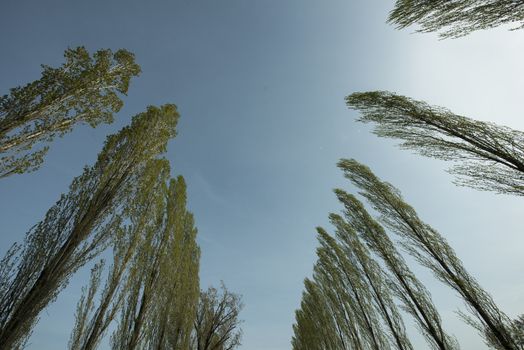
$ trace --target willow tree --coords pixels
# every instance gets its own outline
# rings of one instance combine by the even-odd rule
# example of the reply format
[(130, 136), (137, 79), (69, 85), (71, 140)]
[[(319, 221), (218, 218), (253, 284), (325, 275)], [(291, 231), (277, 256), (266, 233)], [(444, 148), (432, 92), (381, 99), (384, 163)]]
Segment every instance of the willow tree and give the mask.
[(51, 142), (55, 136), (61, 136), (71, 131), (75, 124), (84, 123), (94, 127), (101, 123), (112, 123), (113, 113), (118, 112), (123, 105), (120, 95), (127, 93), (131, 78), (140, 74), (140, 68), (134, 61), (134, 55), (126, 50), (119, 50), (114, 53), (110, 50), (99, 50), (91, 56), (83, 46), (72, 49), (67, 49), (64, 54), (65, 63), (57, 68), (44, 65), (41, 78), (24, 86), (11, 89), (9, 94), (0, 97), (0, 177), (4, 177), (17, 173), (22, 173), (38, 169), (41, 165), (48, 148), (45, 144)]
[(220, 290), (211, 287), (204, 291), (201, 291), (194, 324), (194, 330), (193, 347), (197, 350), (231, 350), (240, 346), (241, 334), (239, 314), (243, 306), (240, 295), (230, 292), (222, 282)]
[(412, 207), (405, 203), (398, 190), (388, 183), (383, 182), (374, 175), (369, 168), (353, 160), (340, 160), (339, 167), (344, 171), (344, 175), (358, 188), (366, 199), (381, 216), (381, 221), (401, 238), (403, 246), (417, 261), (431, 270), (438, 279), (450, 287), (460, 295), (468, 307), (471, 316), (463, 315), (465, 320), (479, 331), (488, 345), (497, 349), (515, 350), (520, 348), (512, 335), (512, 322), (497, 306), (491, 297), (467, 271), (453, 250), (442, 236), (434, 229), (422, 221)]
[(182, 176), (166, 182), (170, 167), (165, 167), (164, 177), (159, 177), (164, 189), (159, 192), (147, 214), (148, 224), (143, 227), (139, 245), (130, 267), (129, 285), (123, 291), (123, 300), (118, 327), (111, 337), (112, 349), (134, 349), (138, 348), (161, 349), (189, 349), (199, 295), (198, 267), (199, 263), (199, 249), (196, 243), (196, 233), (193, 216), (186, 210), (186, 186)]
[(524, 5), (521, 1), (509, 0), (462, 0), (458, 1), (440, 0), (397, 0), (394, 8), (389, 15), (388, 21), (401, 29), (416, 24), (421, 25), (417, 32), (440, 32), (440, 38), (454, 38), (466, 35), (477, 30), (492, 28), (504, 24), (513, 24), (513, 29), (522, 29), (524, 25)]
[(348, 106), (361, 112), (362, 116), (358, 120), (362, 122), (375, 124), (374, 132), (377, 136), (403, 140), (401, 148), (414, 150), (424, 156), (457, 162), (449, 171), (459, 176), (455, 183), (479, 189), (524, 196), (524, 133), (510, 128), (467, 118), (453, 113), (446, 109), (384, 91), (355, 93), (345, 98)]
[(74, 179), (67, 194), (62, 196), (58, 201), (47, 213), (44, 219), (29, 231), (23, 244), (12, 246), (0, 264), (0, 343), (6, 348), (17, 348), (27, 337), (41, 312), (58, 294), (67, 284), (68, 279), (74, 272), (106, 247), (113, 232), (120, 224), (122, 211), (127, 203), (132, 202), (147, 164), (166, 150), (168, 140), (176, 135), (176, 125), (179, 117), (176, 106), (168, 104), (161, 107), (148, 107), (147, 111), (139, 114), (133, 118), (131, 125), (124, 128), (117, 134), (109, 136), (94, 166), (86, 167), (82, 175)]

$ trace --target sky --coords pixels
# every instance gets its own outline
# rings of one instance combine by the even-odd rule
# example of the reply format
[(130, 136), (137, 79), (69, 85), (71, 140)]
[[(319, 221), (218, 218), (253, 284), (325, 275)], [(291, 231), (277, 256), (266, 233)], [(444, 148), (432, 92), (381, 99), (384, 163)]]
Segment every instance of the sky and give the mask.
[[(435, 34), (415, 34), (413, 28), (399, 31), (385, 22), (394, 0), (250, 0), (173, 0), (143, 1), (3, 0), (0, 12), (0, 93), (40, 78), (40, 64), (60, 66), (65, 48), (83, 45), (90, 51), (124, 48), (134, 53), (143, 73), (134, 80), (114, 123), (93, 129), (83, 125), (52, 144), (44, 166), (36, 172), (0, 180), (0, 255), (43, 217), (85, 165), (93, 164), (106, 136), (119, 130), (149, 105), (176, 103), (181, 114), (177, 137), (170, 143), (166, 156), (171, 162), (173, 175), (183, 175), (188, 185), (188, 200), (199, 230), (198, 241), (202, 250), (200, 278), (202, 288), (224, 282), (229, 289), (244, 296), (242, 350), (289, 350), (295, 311), (299, 306), (304, 278), (311, 275), (316, 245), (315, 226), (329, 227), (327, 215), (341, 209), (331, 189), (338, 187), (352, 190), (335, 165), (340, 158), (354, 158), (370, 166), (377, 175), (395, 185), (423, 219), (441, 232), (473, 275), (510, 317), (524, 313), (524, 265), (522, 223), (523, 202), (517, 198), (453, 186), (446, 164), (397, 149), (395, 141), (376, 138), (368, 126), (354, 122), (359, 114), (346, 108), (343, 97), (355, 91), (388, 90), (451, 109), (455, 113), (524, 130), (524, 120), (521, 115), (524, 87), (524, 31), (508, 31), (503, 27), (452, 40), (439, 40)], [(73, 322), (75, 306), (89, 273), (88, 265), (72, 278), (69, 285), (42, 314), (26, 348), (44, 350), (66, 348)], [(456, 295), (420, 267), (413, 268), (431, 292), (448, 331), (456, 336), (463, 349), (485, 349), (480, 337), (457, 317), (456, 311), (465, 307)], [(427, 348), (409, 320), (405, 320), (417, 349)]]

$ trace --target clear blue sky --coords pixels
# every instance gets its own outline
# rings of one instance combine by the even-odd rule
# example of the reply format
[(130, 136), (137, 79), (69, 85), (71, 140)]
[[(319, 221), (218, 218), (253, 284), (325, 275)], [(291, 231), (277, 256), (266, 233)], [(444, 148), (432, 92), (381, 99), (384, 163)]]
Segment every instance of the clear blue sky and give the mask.
[[(355, 113), (346, 109), (343, 98), (352, 91), (390, 90), (451, 108), (457, 113), (522, 129), (524, 31), (510, 32), (500, 29), (475, 34), (459, 40), (438, 41), (435, 35), (415, 35), (410, 30), (398, 31), (384, 23), (394, 0), (259, 0), (71, 1), (4, 0), (0, 8), (0, 93), (38, 78), (41, 64), (60, 65), (64, 48), (85, 45), (89, 50), (125, 48), (135, 53), (144, 73), (134, 81), (114, 124), (93, 129), (83, 126), (54, 143), (41, 171), (0, 180), (0, 254), (15, 241), (21, 241), (29, 228), (40, 220), (85, 164), (93, 164), (106, 136), (127, 124), (132, 116), (151, 104), (176, 103), (182, 115), (177, 138), (170, 144), (167, 156), (171, 161), (174, 174), (182, 174), (188, 182), (189, 204), (196, 217), (202, 254), (200, 275), (202, 288), (223, 280), (230, 289), (243, 295), (245, 306), (242, 314), (244, 334), (242, 350), (289, 350), (295, 310), (299, 305), (303, 279), (310, 274), (315, 257), (315, 226), (327, 224), (327, 215), (340, 209), (331, 190), (336, 187), (348, 187), (335, 165), (340, 157), (355, 158), (371, 166), (378, 175), (399, 187), (409, 202), (449, 240), (472, 273), (511, 317), (524, 311), (524, 266), (521, 215), (524, 206), (519, 199), (454, 187), (443, 163), (397, 150), (392, 141), (377, 139), (365, 126), (354, 123)], [(74, 309), (88, 272), (80, 271), (55, 303), (45, 311), (30, 340), (29, 349), (50, 350), (65, 348), (72, 325)], [(480, 349), (483, 345), (473, 331), (459, 321), (454, 311), (463, 305), (451, 292), (433, 280), (426, 271), (417, 269), (433, 294), (448, 330), (456, 335), (464, 349)], [(415, 335), (417, 348), (424, 348), (424, 342)]]

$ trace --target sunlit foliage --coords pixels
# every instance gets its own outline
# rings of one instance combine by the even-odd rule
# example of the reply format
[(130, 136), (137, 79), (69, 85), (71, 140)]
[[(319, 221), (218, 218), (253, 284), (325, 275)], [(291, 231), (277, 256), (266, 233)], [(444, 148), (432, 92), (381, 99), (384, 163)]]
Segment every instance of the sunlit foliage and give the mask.
[(123, 104), (120, 95), (127, 93), (131, 78), (140, 74), (140, 68), (134, 61), (134, 55), (126, 50), (119, 50), (114, 53), (110, 50), (100, 50), (91, 55), (83, 46), (72, 49), (67, 49), (64, 54), (65, 62), (59, 69), (44, 65), (41, 78), (24, 86), (11, 89), (9, 94), (0, 97), (0, 177), (5, 177), (13, 174), (33, 171), (39, 168), (48, 149), (45, 144), (51, 142), (55, 136), (61, 136), (71, 131), (75, 124), (84, 123), (94, 127), (101, 123), (111, 123), (115, 112), (119, 111)]

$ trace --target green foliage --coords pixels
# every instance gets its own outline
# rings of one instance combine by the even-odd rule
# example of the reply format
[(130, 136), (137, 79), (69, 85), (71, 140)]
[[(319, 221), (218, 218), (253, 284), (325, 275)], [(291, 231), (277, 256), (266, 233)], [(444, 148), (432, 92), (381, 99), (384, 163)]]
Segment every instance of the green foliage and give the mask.
[(411, 271), (391, 240), (385, 228), (399, 236), (401, 247), (422, 265), (429, 268), (438, 279), (453, 289), (463, 300), (470, 311), (469, 315), (460, 313), (464, 320), (478, 330), (488, 346), (496, 349), (521, 350), (520, 320), (512, 321), (499, 309), (490, 296), (467, 271), (452, 249), (438, 232), (420, 220), (414, 209), (404, 202), (398, 190), (389, 184), (381, 181), (365, 166), (353, 160), (342, 160), (338, 164), (345, 176), (356, 186), (360, 193), (379, 214), (380, 223), (373, 218), (356, 197), (341, 190), (335, 190), (337, 197), (344, 206), (344, 216), (330, 214), (331, 222), (335, 228), (336, 237), (329, 235), (324, 229), (318, 228), (320, 246), (317, 251), (318, 259), (314, 267), (313, 280), (306, 280), (301, 307), (296, 313), (296, 321), (292, 343), (294, 350), (355, 348), (364, 349), (413, 349), (405, 333), (404, 325), (394, 300), (399, 301), (403, 309), (413, 318), (432, 349), (459, 349), (458, 342), (443, 331), (440, 316), (432, 301), (429, 293)]
[(122, 305), (118, 327), (111, 339), (113, 349), (133, 349), (137, 348), (166, 349), (189, 349), (191, 337), (199, 295), (199, 286), (198, 271), (200, 252), (196, 242), (196, 230), (193, 217), (186, 209), (186, 186), (182, 177), (168, 181), (169, 167), (166, 162), (160, 175), (152, 178), (160, 185), (150, 198), (152, 205), (141, 212), (139, 217), (145, 217), (148, 222), (139, 232), (139, 241), (129, 267), (129, 275), (127, 287), (122, 290)]
[[(413, 349), (405, 331), (404, 323), (393, 299), (394, 296), (401, 302), (403, 309), (411, 315), (432, 349), (458, 349), (456, 342), (443, 331), (439, 314), (432, 302), (428, 292), (409, 269), (382, 227), (374, 221), (357, 199), (341, 190), (336, 190), (336, 194), (345, 207), (344, 218), (331, 213), (330, 218), (336, 230), (336, 238), (332, 237), (322, 228), (318, 228), (320, 247), (317, 253), (319, 257), (314, 269), (313, 282), (307, 280), (300, 311), (296, 313), (296, 323), (294, 327), (293, 349), (335, 349), (346, 348), (369, 349)], [(382, 261), (384, 268), (376, 261), (371, 252)], [(308, 342), (319, 346), (309, 347)]]
[[(88, 321), (95, 311), (95, 297), (100, 285), (101, 279), (101, 275), (105, 262), (102, 260), (96, 264), (91, 271), (90, 283), (86, 290), (85, 286), (82, 290), (82, 296), (77, 304), (76, 315), (76, 322), (69, 343), (69, 348), (77, 350), (83, 348), (79, 345), (86, 342), (90, 331), (95, 325)], [(97, 309), (96, 313), (99, 313)]]
[[(322, 229), (318, 228), (320, 247), (316, 252), (319, 258), (315, 267), (313, 276), (316, 281), (322, 281), (320, 285), (326, 288), (337, 289), (341, 289), (338, 292), (342, 299), (347, 303), (348, 309), (346, 313), (353, 315), (361, 341), (366, 348), (375, 349), (389, 349), (390, 347), (385, 337), (385, 334), (379, 321), (377, 312), (372, 303), (372, 293), (357, 264), (345, 254), (335, 240)], [(332, 309), (336, 309), (335, 305)]]
[[(302, 295), (302, 299), (300, 309), (296, 311), (295, 317), (296, 321), (293, 328), (292, 348), (304, 350), (332, 350), (353, 348), (358, 349), (362, 349), (356, 326), (352, 319), (353, 314), (347, 314), (343, 303), (329, 301), (333, 299), (339, 298), (335, 290), (328, 289), (328, 296), (324, 295), (317, 283), (306, 278), (304, 282), (305, 289)], [(337, 322), (341, 317), (345, 322)]]
[(372, 296), (372, 302), (379, 315), (381, 316), (393, 347), (400, 350), (413, 348), (405, 332), (405, 326), (397, 308), (392, 298), (392, 294), (391, 287), (387, 284), (393, 284), (391, 280), (388, 281), (389, 277), (379, 264), (373, 258), (370, 252), (358, 236), (351, 224), (346, 221), (341, 216), (334, 214), (330, 214), (330, 220), (336, 229), (337, 242), (324, 231), (323, 235), (328, 236), (333, 245), (338, 250), (340, 255), (345, 256), (349, 259), (350, 263), (359, 268), (361, 277), (368, 287)]
[(160, 154), (165, 152), (168, 140), (175, 136), (178, 117), (176, 106), (170, 104), (159, 107), (148, 107), (147, 111), (139, 114), (133, 118), (131, 125), (124, 128), (117, 134), (109, 136), (94, 166), (86, 167), (82, 175), (74, 179), (67, 195), (62, 195), (58, 202), (48, 211), (44, 219), (28, 232), (23, 246), (15, 245), (7, 254), (0, 266), (0, 281), (5, 283), (0, 290), (0, 343), (7, 348), (16, 348), (26, 339), (35, 323), (39, 314), (57, 295), (67, 284), (68, 279), (76, 270), (94, 257), (110, 243), (110, 239), (121, 223), (127, 203), (133, 203), (148, 164)]
[(215, 288), (211, 287), (206, 290), (201, 292), (194, 325), (194, 330), (193, 349), (200, 350), (231, 350), (240, 346), (241, 334), (239, 314), (243, 306), (240, 296), (227, 290), (222, 282), (220, 291)]
[(134, 61), (134, 55), (126, 50), (119, 50), (114, 53), (110, 50), (99, 50), (91, 56), (83, 46), (72, 49), (68, 49), (64, 52), (65, 62), (59, 69), (43, 65), (42, 78), (24, 86), (11, 89), (9, 94), (0, 97), (0, 177), (5, 177), (13, 174), (34, 171), (40, 167), (48, 147), (42, 145), (51, 141), (56, 136), (61, 136), (71, 131), (76, 123), (85, 123), (95, 128), (99, 123), (112, 123), (113, 113), (118, 112), (123, 104), (119, 95), (127, 93), (131, 78), (140, 74), (140, 68)]
[(133, 200), (125, 204), (123, 212), (123, 218), (125, 223), (116, 229), (112, 237), (113, 263), (109, 270), (105, 286), (100, 295), (100, 302), (96, 310), (89, 312), (81, 305), (87, 305), (83, 300), (90, 300), (94, 297), (100, 283), (92, 280), (88, 290), (79, 302), (76, 318), (76, 324), (71, 337), (69, 348), (73, 350), (86, 349), (95, 349), (110, 324), (122, 306), (124, 296), (133, 276), (130, 272), (133, 259), (144, 240), (143, 233), (145, 228), (157, 223), (151, 221), (152, 216), (150, 212), (159, 198), (165, 195), (165, 181), (169, 173), (169, 166), (167, 161), (163, 159), (150, 161), (145, 169)]
[(354, 230), (367, 245), (382, 261), (390, 273), (385, 276), (386, 283), (390, 290), (390, 294), (400, 300), (403, 310), (413, 317), (418, 328), (432, 349), (458, 349), (458, 343), (444, 331), (439, 313), (432, 301), (430, 293), (418, 279), (407, 265), (405, 261), (382, 226), (371, 217), (362, 204), (356, 197), (341, 190), (336, 190), (337, 197), (344, 205), (345, 209), (344, 214), (347, 224), (346, 231)]
[(454, 38), (466, 35), (477, 30), (492, 28), (504, 24), (515, 24), (514, 29), (522, 29), (524, 25), (524, 5), (521, 1), (509, 0), (461, 0), (457, 1), (441, 0), (397, 0), (394, 8), (389, 15), (388, 22), (395, 24), (397, 28), (402, 29), (414, 24), (418, 24), (422, 27), (416, 31), (424, 33), (438, 31), (441, 38)]
[(340, 160), (339, 167), (344, 171), (344, 175), (360, 190), (362, 194), (375, 210), (381, 214), (380, 221), (400, 237), (402, 246), (411, 255), (422, 265), (427, 267), (434, 273), (437, 278), (457, 292), (462, 298), (468, 307), (473, 317), (464, 316), (467, 322), (477, 328), (488, 344), (497, 349), (520, 349), (511, 335), (511, 321), (496, 305), (490, 296), (467, 271), (460, 260), (446, 241), (437, 231), (419, 219), (418, 215), (413, 208), (404, 202), (398, 190), (391, 185), (380, 180), (365, 166), (353, 160)]
[(393, 138), (402, 140), (401, 148), (414, 150), (424, 156), (458, 162), (450, 171), (458, 176), (456, 184), (467, 186), (478, 189), (517, 195), (524, 195), (524, 133), (516, 130), (490, 123), (478, 121), (454, 114), (446, 109), (429, 105), (424, 102), (415, 100), (389, 92), (378, 91), (374, 92), (355, 93), (347, 97), (346, 101), (349, 107), (360, 111), (362, 115), (357, 121), (375, 124), (374, 133), (381, 137)]

